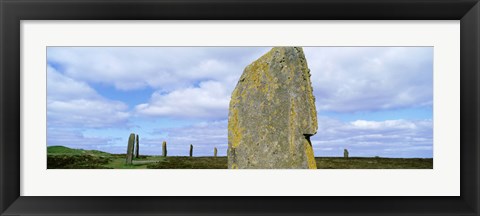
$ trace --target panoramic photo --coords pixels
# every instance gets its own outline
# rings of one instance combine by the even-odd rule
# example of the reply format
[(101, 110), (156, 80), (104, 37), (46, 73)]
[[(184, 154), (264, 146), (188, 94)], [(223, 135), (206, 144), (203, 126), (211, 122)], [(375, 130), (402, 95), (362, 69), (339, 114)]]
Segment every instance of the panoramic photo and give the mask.
[(433, 47), (286, 47), (47, 47), (47, 169), (433, 169)]

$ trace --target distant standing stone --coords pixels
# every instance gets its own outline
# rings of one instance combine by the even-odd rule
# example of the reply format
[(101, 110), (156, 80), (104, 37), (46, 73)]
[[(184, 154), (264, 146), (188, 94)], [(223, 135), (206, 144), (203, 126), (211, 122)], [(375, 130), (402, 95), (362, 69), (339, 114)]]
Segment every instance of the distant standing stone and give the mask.
[(310, 139), (317, 131), (317, 116), (314, 97), (310, 79), (310, 73), (302, 47), (276, 47), (246, 67), (232, 94), (229, 110), (228, 131), (228, 168), (233, 169), (239, 168), (246, 169), (258, 168), (262, 169), (273, 168), (289, 169), (294, 168), (317, 168)]
[(135, 154), (135, 158), (139, 158), (140, 154), (139, 156), (139, 137), (137, 133), (136, 138), (136, 143)]
[(163, 141), (162, 146), (162, 156), (165, 157), (167, 156), (167, 145), (166, 141)]
[(349, 153), (347, 149), (344, 149), (344, 158), (349, 158)]
[(133, 154), (134, 149), (135, 135), (134, 133), (131, 133), (129, 137), (128, 142), (126, 158), (126, 164), (132, 164)]

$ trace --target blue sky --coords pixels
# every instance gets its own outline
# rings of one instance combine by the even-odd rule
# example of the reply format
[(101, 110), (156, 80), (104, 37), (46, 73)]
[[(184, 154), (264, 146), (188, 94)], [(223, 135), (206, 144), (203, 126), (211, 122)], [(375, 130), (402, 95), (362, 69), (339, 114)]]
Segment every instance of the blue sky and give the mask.
[[(170, 155), (188, 155), (189, 145), (194, 144), (194, 155), (212, 155), (214, 146), (218, 148), (219, 155), (226, 155), (228, 106), (231, 94), (245, 66), (269, 51), (272, 47), (47, 47), (47, 145), (62, 145), (74, 148), (93, 149), (115, 153), (126, 153), (127, 139), (131, 132), (140, 134), (140, 154), (161, 154), (162, 142), (167, 141)], [(311, 138), (315, 156), (342, 156), (344, 148), (348, 148), (351, 156), (414, 157), (433, 157), (433, 47), (304, 47), (313, 86), (319, 123), (318, 133)]]

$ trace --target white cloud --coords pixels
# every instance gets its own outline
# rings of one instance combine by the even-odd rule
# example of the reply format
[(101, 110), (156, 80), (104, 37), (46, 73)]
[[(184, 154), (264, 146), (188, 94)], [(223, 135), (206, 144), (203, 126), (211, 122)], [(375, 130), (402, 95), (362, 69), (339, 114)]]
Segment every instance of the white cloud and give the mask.
[(206, 82), (201, 82), (198, 88), (194, 88), (194, 87), (176, 90), (165, 94), (159, 92), (155, 92), (148, 103), (138, 105), (135, 109), (140, 114), (151, 116), (177, 117), (196, 118), (225, 118), (228, 114), (228, 109), (230, 97), (230, 93), (222, 83), (213, 81), (208, 81)]
[(60, 66), (64, 75), (73, 82), (86, 83), (100, 83), (115, 87), (119, 92), (145, 88), (152, 88), (154, 91), (149, 100), (135, 106), (135, 113), (142, 115), (164, 117), (212, 119), (222, 119), (228, 115), (228, 105), (231, 93), (245, 67), (269, 49), (264, 47), (135, 47), (53, 47), (48, 49), (48, 62)]
[(353, 128), (362, 129), (383, 129), (387, 128), (402, 129), (415, 129), (416, 125), (412, 122), (403, 120), (388, 120), (379, 122), (377, 121), (355, 120), (357, 121), (350, 122), (350, 123)]
[(49, 101), (47, 105), (48, 109), (47, 113), (49, 125), (62, 126), (67, 126), (96, 127), (103, 127), (107, 126), (111, 127), (121, 123), (126, 123), (130, 115), (127, 111), (127, 106), (120, 102), (99, 100), (71, 99), (73, 100), (59, 101)]
[(72, 98), (83, 98), (96, 99), (100, 98), (96, 91), (85, 83), (76, 81), (71, 78), (65, 76), (60, 73), (55, 69), (48, 64), (47, 71), (47, 80), (48, 100), (64, 100)]
[(115, 143), (119, 140), (113, 137), (87, 136), (84, 135), (81, 130), (77, 129), (65, 128), (55, 128), (49, 127), (47, 135), (47, 145), (50, 146), (60, 145), (72, 148), (90, 150), (96, 150), (119, 153), (123, 153), (126, 149), (126, 145), (119, 146)]
[(53, 68), (49, 66), (47, 70), (47, 124), (52, 127), (69, 127), (73, 128), (80, 127), (109, 127), (123, 125), (127, 122), (130, 115), (128, 112), (128, 106), (122, 102), (109, 100), (101, 96), (92, 88), (85, 83), (74, 80), (61, 74)]
[(244, 67), (268, 49), (251, 47), (224, 47), (220, 48), (204, 47), (50, 47), (47, 53), (48, 61), (52, 63), (62, 65), (64, 73), (75, 80), (97, 83), (105, 83), (121, 90), (129, 90), (149, 87), (165, 91), (171, 91), (176, 89), (190, 86), (200, 80), (209, 80), (224, 81), (238, 78), (241, 74)]
[[(350, 156), (355, 157), (371, 157), (375, 156), (388, 157), (433, 157), (433, 122), (430, 120), (404, 120), (400, 119), (396, 120), (374, 121), (359, 120), (348, 122), (344, 122), (328, 117), (319, 116), (319, 128), (317, 134), (311, 137), (312, 144), (314, 148), (314, 153), (316, 157), (327, 156), (343, 156), (343, 149), (346, 148), (350, 151)], [(219, 121), (207, 121), (187, 126), (157, 130), (154, 134), (165, 134), (161, 137), (154, 138), (152, 137), (142, 139), (142, 146), (145, 145), (144, 151), (149, 154), (161, 154), (161, 143), (165, 140), (167, 143), (170, 155), (179, 155), (183, 156), (188, 155), (189, 145), (193, 143), (195, 155), (200, 156), (207, 156), (212, 155), (213, 148), (217, 147), (220, 155), (225, 156), (228, 145), (227, 120)]]
[(312, 142), (316, 156), (341, 156), (344, 148), (348, 148), (352, 156), (371, 156), (398, 157), (433, 157), (433, 124), (432, 120), (406, 120), (400, 119), (396, 120), (374, 121), (359, 120), (348, 122), (343, 122), (329, 117), (319, 116), (319, 128), (317, 134), (312, 137)]
[(433, 102), (433, 48), (429, 47), (324, 47), (320, 48), (312, 47), (304, 48), (312, 77), (312, 82), (317, 104), (317, 109), (324, 111), (349, 112), (385, 110), (399, 108), (427, 106), (431, 106)]
[(194, 147), (194, 155), (199, 156), (209, 156), (213, 155), (213, 149), (215, 146), (218, 150), (218, 156), (226, 156), (226, 151), (228, 146), (227, 129), (228, 120), (222, 120), (218, 121), (207, 121), (182, 127), (174, 128), (160, 129), (155, 132), (158, 134), (167, 134), (164, 136), (155, 138), (153, 137), (141, 139), (141, 144), (142, 146), (146, 145), (148, 147), (143, 151), (147, 154), (154, 154), (158, 155), (161, 154), (162, 144), (163, 140), (167, 142), (168, 151), (168, 155), (187, 156), (189, 152), (189, 147), (191, 143)]
[[(433, 124), (431, 120), (397, 120), (375, 121), (358, 120), (349, 122), (344, 122), (328, 117), (319, 116), (319, 126), (318, 133), (311, 138), (315, 156), (343, 156), (343, 149), (346, 148), (350, 151), (350, 156), (355, 157), (371, 157), (375, 156), (388, 157), (433, 157)], [(143, 138), (141, 142), (147, 154), (161, 154), (161, 143), (165, 140), (167, 143), (170, 155), (179, 155), (184, 156), (188, 155), (189, 145), (193, 143), (195, 155), (200, 156), (207, 156), (212, 155), (214, 147), (218, 147), (219, 155), (225, 156), (228, 145), (227, 120), (219, 121), (208, 121), (182, 127), (172, 128), (158, 130), (153, 134), (165, 134), (164, 136), (156, 138)]]
[[(124, 47), (81, 47), (57, 48), (48, 48), (48, 61), (60, 65), (64, 74), (74, 80), (89, 83), (103, 83), (124, 91), (149, 87), (155, 90), (150, 102), (137, 106), (137, 111), (144, 114), (162, 116), (166, 113), (174, 113), (175, 117), (182, 114), (171, 108), (186, 110), (184, 118), (206, 114), (205, 118), (213, 118), (210, 114), (216, 112), (219, 104), (224, 104), (224, 97), (213, 94), (203, 94), (199, 92), (205, 90), (197, 84), (212, 81), (220, 84), (229, 97), (245, 67), (270, 49), (266, 47)], [(431, 106), (433, 101), (432, 48), (424, 47), (304, 47), (305, 52), (312, 75), (312, 82), (318, 110), (344, 112), (372, 111), (424, 106)], [(212, 112), (204, 111), (205, 103), (187, 103), (177, 97), (188, 93), (202, 94), (202, 99), (214, 104)], [(169, 102), (168, 106), (155, 103), (164, 100)], [(217, 118), (221, 118), (226, 112), (218, 112)], [(175, 106), (173, 98), (182, 103)], [(200, 105), (200, 111), (193, 105)]]

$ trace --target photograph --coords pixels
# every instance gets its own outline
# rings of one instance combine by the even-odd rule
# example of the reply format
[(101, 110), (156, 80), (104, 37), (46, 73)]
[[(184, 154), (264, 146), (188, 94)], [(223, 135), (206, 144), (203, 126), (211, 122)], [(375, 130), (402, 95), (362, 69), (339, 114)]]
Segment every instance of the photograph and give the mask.
[(480, 0), (447, 0), (339, 1), (321, 0), (309, 1), (277, 0), (247, 1), (81, 0), (70, 1), (46, 0), (24, 1), (0, 0), (0, 59), (0, 215), (354, 215), (479, 215), (480, 205), (480, 132)]
[(47, 46), (46, 51), (46, 70), (47, 90), (46, 107), (47, 169), (433, 169), (434, 142), (433, 135), (433, 58), (434, 46), (280, 46), (276, 47), (212, 46), (171, 47), (157, 46)]

